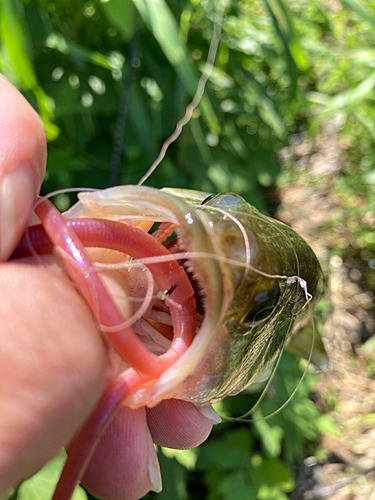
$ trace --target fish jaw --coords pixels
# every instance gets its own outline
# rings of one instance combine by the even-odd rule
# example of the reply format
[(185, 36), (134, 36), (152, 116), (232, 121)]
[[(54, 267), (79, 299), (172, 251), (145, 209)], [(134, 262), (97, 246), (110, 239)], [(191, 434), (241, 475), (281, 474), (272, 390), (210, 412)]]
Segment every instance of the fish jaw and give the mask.
[[(196, 336), (186, 352), (157, 380), (143, 386), (124, 403), (134, 409), (145, 405), (153, 406), (166, 397), (183, 397), (180, 390), (176, 389), (189, 375), (201, 361), (220, 326), (233, 293), (233, 288), (225, 269), (219, 261), (220, 256), (213, 247), (205, 226), (204, 214), (196, 214), (189, 205), (176, 197), (153, 188), (129, 186), (122, 186), (92, 193), (80, 193), (79, 202), (63, 215), (67, 218), (101, 216), (101, 207), (103, 206), (104, 217), (132, 224), (137, 227), (151, 226), (155, 222), (171, 222), (178, 226), (179, 240), (187, 254), (192, 251), (207, 255), (191, 262), (195, 277), (200, 284), (206, 312)], [(210, 259), (210, 255), (218, 257)]]
[[(320, 294), (322, 278), (319, 263), (307, 243), (288, 227), (261, 214), (239, 196), (230, 193), (218, 195), (202, 205), (209, 194), (194, 191), (170, 189), (159, 190), (147, 187), (122, 186), (92, 193), (80, 193), (79, 202), (66, 213), (65, 217), (99, 217), (122, 221), (148, 231), (154, 222), (168, 222), (177, 225), (179, 234), (179, 249), (185, 253), (195, 279), (199, 282), (204, 308), (204, 319), (192, 343), (185, 353), (156, 380), (142, 386), (124, 402), (132, 408), (155, 405), (163, 399), (171, 397), (180, 398), (200, 404), (217, 401), (246, 387), (271, 365), (292, 334), (293, 325), (302, 325), (308, 318), (305, 295), (298, 279), (288, 283), (286, 277), (300, 277), (308, 283), (309, 292), (314, 296), (312, 306)], [(245, 321), (257, 295), (271, 291), (277, 293), (277, 299), (265, 318)], [(284, 276), (283, 279), (269, 277), (274, 275)]]
[[(317, 258), (307, 243), (289, 227), (260, 213), (239, 196), (232, 193), (224, 193), (209, 199), (203, 207), (195, 206), (197, 211), (204, 211), (211, 238), (223, 257), (233, 262), (227, 268), (233, 288), (233, 297), (226, 311), (223, 321), (199, 366), (191, 374), (185, 384), (185, 396), (197, 404), (221, 400), (228, 395), (237, 393), (249, 386), (271, 365), (294, 334), (312, 320), (312, 314), (323, 293), (323, 275)], [(256, 296), (267, 293), (272, 305), (264, 317), (247, 319), (256, 305)], [(177, 194), (194, 204), (207, 195), (185, 190)], [(317, 344), (319, 353), (322, 345), (318, 338)], [(243, 266), (247, 260), (249, 265), (246, 272)], [(313, 334), (307, 349), (312, 348)], [(320, 353), (316, 359), (323, 359)], [(307, 293), (313, 297), (308, 299)]]

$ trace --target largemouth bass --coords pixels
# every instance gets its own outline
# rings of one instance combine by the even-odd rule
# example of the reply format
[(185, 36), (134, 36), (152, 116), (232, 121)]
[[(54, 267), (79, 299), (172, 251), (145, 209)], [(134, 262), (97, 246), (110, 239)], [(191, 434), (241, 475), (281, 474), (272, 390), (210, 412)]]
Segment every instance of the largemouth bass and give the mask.
[[(31, 245), (37, 253), (50, 253), (54, 246), (66, 264), (86, 299), (99, 310), (98, 320), (110, 340), (126, 362), (120, 383), (109, 388), (93, 417), (85, 427), (101, 430), (104, 426), (101, 415), (104, 411), (110, 415), (121, 405), (134, 409), (146, 406), (153, 407), (164, 399), (175, 398), (201, 405), (216, 402), (249, 386), (270, 366), (297, 330), (312, 320), (310, 315), (323, 291), (323, 275), (317, 258), (307, 243), (289, 227), (260, 213), (239, 196), (233, 193), (213, 194), (167, 188), (162, 190), (140, 186), (122, 186), (100, 191), (79, 193), (79, 202), (64, 214), (67, 230), (74, 232), (65, 234), (54, 218), (52, 226), (48, 220), (49, 208), (37, 212), (47, 231), (49, 238), (41, 226), (32, 226), (13, 256), (23, 256)], [(127, 351), (126, 341), (120, 344), (110, 336), (119, 321), (108, 324), (108, 316), (102, 316), (99, 291), (92, 302), (83, 289), (86, 282), (91, 280), (91, 267), (105, 274), (106, 270), (118, 273), (123, 292), (123, 302), (116, 301), (126, 325), (134, 331), (146, 356), (152, 355), (152, 370)], [(131, 250), (119, 253), (118, 238), (124, 228), (135, 233)], [(89, 251), (89, 262), (85, 264), (80, 250), (75, 247), (71, 253), (70, 241), (78, 237)], [(56, 499), (67, 498), (72, 492), (63, 485), (56, 495)], [(165, 245), (154, 254), (145, 249), (154, 241)], [(154, 265), (177, 265), (171, 270), (155, 271)], [(107, 231), (107, 221), (116, 221), (111, 234)], [(316, 359), (325, 360), (319, 343)], [(81, 444), (86, 440), (85, 428), (77, 442)], [(185, 303), (189, 310), (190, 319), (184, 318)], [(142, 235), (149, 239), (147, 244), (141, 243)], [(141, 256), (137, 250), (137, 244), (142, 247)], [(127, 387), (121, 389), (124, 379)]]
[[(147, 231), (156, 223), (169, 224), (164, 235), (165, 240), (172, 231), (178, 233), (173, 243), (168, 245), (172, 255), (182, 261), (194, 288), (200, 325), (188, 350), (154, 382), (152, 390), (141, 387), (128, 401), (129, 406), (136, 408), (140, 405), (154, 404), (167, 397), (177, 397), (201, 404), (216, 402), (247, 387), (269, 367), (297, 330), (310, 321), (310, 311), (314, 309), (323, 292), (323, 275), (317, 258), (307, 243), (289, 227), (260, 213), (237, 194), (229, 193), (214, 195), (195, 191), (166, 188), (162, 190), (147, 187), (122, 186), (99, 191), (80, 194), (78, 203), (65, 213), (65, 219), (92, 218), (116, 220)], [(132, 292), (139, 302), (142, 293), (138, 289), (145, 289), (145, 274), (137, 268), (137, 279), (143, 281), (136, 284), (127, 264), (131, 261), (134, 270), (135, 260), (126, 255), (117, 266), (127, 284), (127, 294), (131, 280)], [(166, 309), (156, 284), (152, 300), (144, 314), (145, 318), (160, 317), (152, 311)], [(158, 333), (159, 347), (153, 348), (158, 354), (168, 349), (170, 341)], [(156, 335), (163, 322), (161, 318), (148, 328)], [(319, 345), (316, 356), (316, 364), (324, 364), (324, 355)], [(306, 307), (306, 290), (311, 295), (310, 308)], [(43, 248), (32, 238), (36, 251), (41, 252)], [(169, 314), (164, 311), (164, 322), (170, 326)], [(104, 261), (112, 260), (107, 250)], [(152, 341), (149, 337), (147, 343), (152, 351)], [(138, 320), (133, 328), (143, 327)], [(104, 260), (101, 252), (98, 259)], [(109, 266), (112, 270), (117, 264)]]
[[(81, 202), (68, 212), (68, 216), (87, 216), (99, 213), (122, 220), (137, 221), (141, 225), (146, 221), (171, 222), (179, 228), (179, 248), (188, 253), (190, 274), (198, 284), (199, 304), (204, 307), (204, 322), (188, 352), (154, 385), (156, 393), (160, 390), (160, 397), (165, 397), (167, 388), (177, 395), (199, 404), (217, 401), (250, 385), (273, 361), (295, 331), (309, 321), (309, 310), (305, 307), (306, 293), (297, 279), (288, 282), (287, 277), (297, 276), (306, 281), (309, 292), (313, 297), (310, 307), (314, 308), (323, 291), (323, 277), (317, 258), (304, 240), (288, 227), (261, 214), (238, 195), (231, 193), (215, 195), (186, 190), (165, 189), (161, 192), (150, 188), (128, 186), (82, 195)], [(286, 277), (272, 278), (261, 273)], [(130, 207), (136, 213), (126, 214)], [(182, 385), (176, 386), (177, 381), (181, 381)], [(168, 208), (171, 213), (162, 212)]]

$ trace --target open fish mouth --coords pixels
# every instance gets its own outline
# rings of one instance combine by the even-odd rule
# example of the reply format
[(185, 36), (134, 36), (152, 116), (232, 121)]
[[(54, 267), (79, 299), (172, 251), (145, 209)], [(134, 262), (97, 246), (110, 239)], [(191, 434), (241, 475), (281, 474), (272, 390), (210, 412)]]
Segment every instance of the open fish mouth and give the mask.
[[(142, 385), (127, 399), (126, 405), (134, 408), (146, 405), (153, 406), (166, 397), (175, 397), (202, 404), (219, 400), (246, 387), (271, 365), (292, 334), (293, 325), (301, 326), (306, 320), (309, 311), (304, 306), (311, 293), (314, 303), (322, 291), (322, 275), (318, 261), (307, 243), (288, 227), (262, 215), (240, 197), (230, 193), (215, 196), (194, 191), (128, 186), (122, 186), (101, 191), (79, 194), (79, 202), (63, 215), (70, 220), (73, 230), (80, 231), (79, 226), (87, 224), (87, 219), (120, 222), (137, 230), (152, 235), (153, 240), (164, 245), (165, 251), (149, 255), (145, 250), (146, 242), (141, 257), (121, 252), (110, 245), (104, 234), (86, 246), (94, 247), (90, 254), (96, 268), (104, 272), (119, 273), (120, 298), (117, 302), (129, 324), (148, 351), (157, 356), (165, 356), (173, 346), (177, 346), (172, 308), (178, 308), (182, 299), (176, 300), (183, 292), (179, 282), (169, 281), (146, 270), (166, 262), (177, 262), (190, 283), (196, 310), (186, 312), (187, 316), (194, 316), (194, 331), (186, 349), (156, 377)], [(31, 243), (38, 253), (51, 251), (51, 247), (40, 245), (37, 238), (33, 239), (30, 227)], [(13, 256), (22, 256), (24, 241)], [(307, 283), (308, 292), (303, 288), (302, 283)], [(156, 230), (155, 223), (161, 223)], [(108, 333), (111, 329), (103, 328)]]

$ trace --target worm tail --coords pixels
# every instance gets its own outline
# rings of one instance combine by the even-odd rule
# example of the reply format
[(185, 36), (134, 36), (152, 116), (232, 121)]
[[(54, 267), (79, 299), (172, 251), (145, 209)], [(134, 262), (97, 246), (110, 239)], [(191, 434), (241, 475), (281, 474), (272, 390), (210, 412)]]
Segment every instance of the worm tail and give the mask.
[(133, 369), (128, 369), (108, 386), (95, 409), (77, 436), (68, 452), (68, 457), (56, 487), (52, 500), (68, 500), (72, 497), (75, 488), (78, 482), (82, 477), (89, 463), (101, 436), (117, 410), (126, 397), (135, 391), (142, 382), (141, 377)]

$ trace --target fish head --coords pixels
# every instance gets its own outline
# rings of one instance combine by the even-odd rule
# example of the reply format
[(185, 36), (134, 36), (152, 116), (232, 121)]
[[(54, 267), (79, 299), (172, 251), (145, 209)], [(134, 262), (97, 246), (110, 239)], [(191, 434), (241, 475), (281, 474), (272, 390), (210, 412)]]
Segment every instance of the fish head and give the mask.
[[(191, 400), (197, 403), (218, 401), (230, 394), (235, 394), (246, 388), (268, 369), (296, 332), (312, 319), (312, 313), (323, 293), (323, 274), (317, 258), (306, 241), (286, 225), (262, 214), (239, 195), (232, 193), (205, 196), (207, 193), (179, 191), (173, 190), (174, 194), (183, 197), (194, 204), (196, 212), (202, 217), (213, 247), (220, 263), (223, 280), (231, 291), (221, 323), (203, 359), (185, 381), (186, 390)], [(213, 291), (209, 284), (204, 291), (208, 297)], [(195, 259), (190, 259), (193, 267)], [(210, 311), (206, 309), (205, 314), (209, 315)]]
[(153, 406), (163, 399), (171, 397), (184, 399), (199, 404), (212, 403), (246, 388), (270, 367), (295, 331), (309, 321), (310, 315), (323, 291), (323, 275), (317, 258), (307, 243), (296, 233), (286, 225), (262, 214), (238, 195), (231, 193), (212, 195), (195, 191), (172, 189), (158, 190), (146, 187), (123, 186), (93, 193), (85, 193), (80, 196), (80, 202), (68, 212), (67, 217), (98, 216), (119, 220), (148, 230), (154, 222), (171, 222), (177, 229), (176, 246), (196, 292), (197, 311), (202, 317), (194, 339), (187, 351), (150, 386), (141, 387), (126, 403), (133, 408), (144, 405)]

